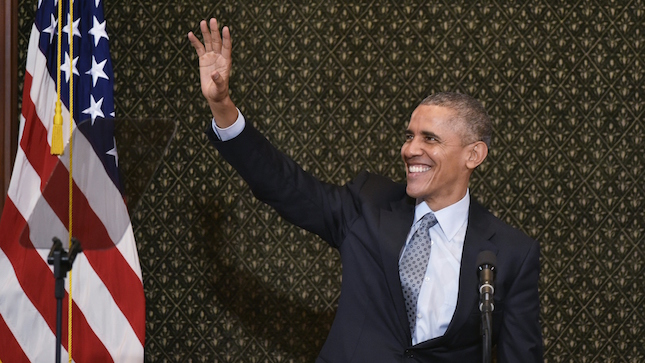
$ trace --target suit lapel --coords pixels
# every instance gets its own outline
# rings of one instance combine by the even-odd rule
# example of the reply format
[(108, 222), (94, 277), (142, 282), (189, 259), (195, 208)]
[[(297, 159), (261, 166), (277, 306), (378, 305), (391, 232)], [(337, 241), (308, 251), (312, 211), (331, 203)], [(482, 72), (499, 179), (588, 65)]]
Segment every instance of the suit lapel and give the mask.
[[(419, 344), (423, 346), (431, 346), (440, 343), (446, 338), (459, 333), (479, 298), (476, 259), (480, 251), (489, 250), (497, 255), (498, 249), (496, 245), (489, 240), (495, 233), (488, 219), (489, 212), (471, 197), (468, 225), (465, 238), (460, 270), (458, 298), (455, 312), (446, 332), (443, 336)], [(407, 197), (398, 202), (392, 203), (391, 210), (382, 210), (380, 218), (379, 239), (382, 260), (392, 300), (398, 312), (401, 327), (406, 333), (411, 342), (411, 338), (399, 276), (398, 267), (399, 255), (409, 232), (414, 218), (414, 202)]]
[(392, 203), (391, 210), (382, 210), (380, 215), (379, 238), (379, 245), (381, 252), (381, 256), (392, 300), (396, 308), (401, 326), (407, 333), (410, 339), (410, 331), (399, 276), (398, 263), (400, 251), (404, 245), (412, 224), (414, 217), (414, 202), (407, 197), (400, 201)]
[(479, 204), (471, 197), (468, 226), (465, 238), (460, 270), (458, 298), (455, 312), (444, 336), (450, 336), (458, 333), (472, 311), (473, 306), (476, 306), (479, 298), (478, 288), (479, 282), (476, 263), (477, 256), (481, 251), (490, 250), (497, 255), (498, 247), (489, 240), (495, 234), (487, 218), (489, 212)]

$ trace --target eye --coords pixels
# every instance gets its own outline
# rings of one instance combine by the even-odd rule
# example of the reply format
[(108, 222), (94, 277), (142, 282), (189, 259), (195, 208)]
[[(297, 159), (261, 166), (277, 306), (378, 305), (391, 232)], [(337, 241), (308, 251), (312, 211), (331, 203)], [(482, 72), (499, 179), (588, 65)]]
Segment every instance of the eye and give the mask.
[(405, 134), (405, 141), (408, 142), (406, 141), (411, 141), (413, 139), (413, 135), (411, 134)]
[(438, 141), (436, 137), (434, 136), (425, 136), (425, 141), (428, 142), (433, 143)]

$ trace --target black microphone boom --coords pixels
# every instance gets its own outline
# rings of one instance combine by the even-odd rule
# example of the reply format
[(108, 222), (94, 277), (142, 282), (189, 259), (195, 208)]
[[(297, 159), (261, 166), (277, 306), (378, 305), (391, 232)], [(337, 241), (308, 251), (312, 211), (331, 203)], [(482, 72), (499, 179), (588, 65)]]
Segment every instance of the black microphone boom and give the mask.
[(481, 251), (477, 257), (477, 264), (479, 280), (480, 303), (479, 308), (481, 312), (481, 330), (483, 347), (482, 352), (482, 361), (485, 363), (490, 363), (492, 358), (492, 313), (494, 309), (494, 281), (496, 270), (496, 255), (490, 251)]

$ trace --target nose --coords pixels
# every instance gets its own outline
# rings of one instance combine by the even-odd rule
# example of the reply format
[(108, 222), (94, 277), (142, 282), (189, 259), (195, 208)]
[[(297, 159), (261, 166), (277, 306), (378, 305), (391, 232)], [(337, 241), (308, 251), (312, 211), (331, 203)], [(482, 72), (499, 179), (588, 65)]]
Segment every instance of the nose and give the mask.
[(421, 148), (419, 143), (416, 138), (412, 138), (412, 140), (406, 140), (402, 146), (401, 149), (401, 154), (404, 159), (409, 158), (420, 155), (421, 153)]

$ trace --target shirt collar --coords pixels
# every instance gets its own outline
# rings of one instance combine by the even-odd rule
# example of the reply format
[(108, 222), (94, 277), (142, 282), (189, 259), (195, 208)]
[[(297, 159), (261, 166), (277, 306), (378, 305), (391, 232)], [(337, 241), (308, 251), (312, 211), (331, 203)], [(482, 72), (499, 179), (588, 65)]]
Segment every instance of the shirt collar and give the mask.
[(432, 211), (425, 201), (422, 201), (415, 206), (415, 210), (414, 223), (417, 223), (423, 216), (429, 212), (433, 212), (438, 222), (437, 224), (443, 231), (448, 240), (452, 240), (455, 235), (461, 227), (467, 220), (470, 203), (469, 189), (467, 189), (465, 196), (459, 201), (436, 212)]

